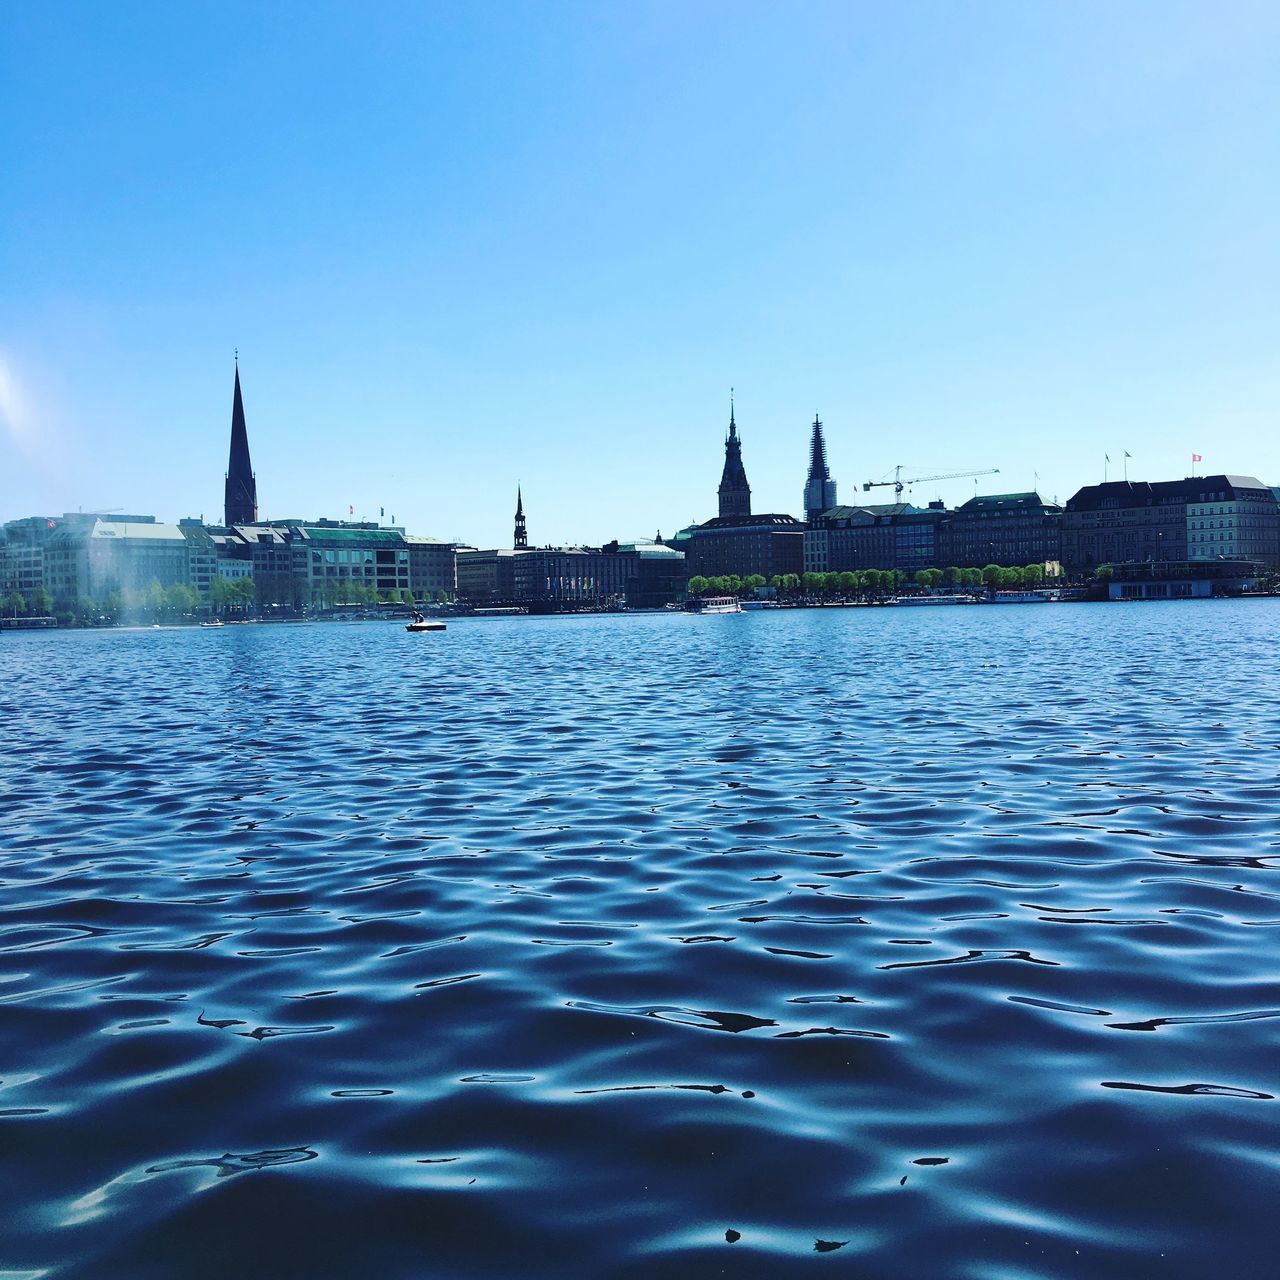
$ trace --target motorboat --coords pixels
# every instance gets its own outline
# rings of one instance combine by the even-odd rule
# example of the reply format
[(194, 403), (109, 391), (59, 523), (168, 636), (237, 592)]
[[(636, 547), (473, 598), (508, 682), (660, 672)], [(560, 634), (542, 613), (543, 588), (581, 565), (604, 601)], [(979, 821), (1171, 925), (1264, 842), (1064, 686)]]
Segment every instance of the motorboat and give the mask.
[(410, 632), (444, 631), (447, 629), (444, 621), (429, 619), (419, 613), (415, 613), (412, 620), (406, 626), (406, 630)]

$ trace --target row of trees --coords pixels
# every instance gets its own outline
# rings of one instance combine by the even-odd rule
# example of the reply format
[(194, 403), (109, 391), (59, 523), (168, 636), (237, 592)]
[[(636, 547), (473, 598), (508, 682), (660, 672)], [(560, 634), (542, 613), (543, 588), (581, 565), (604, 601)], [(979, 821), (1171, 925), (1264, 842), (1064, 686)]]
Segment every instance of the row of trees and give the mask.
[(52, 596), (42, 585), (33, 590), (29, 598), (16, 590), (10, 591), (0, 602), (4, 614), (14, 618), (22, 616), (48, 616), (53, 608)]
[[(768, 583), (762, 575), (695, 576), (688, 581), (688, 592), (692, 595), (753, 595), (767, 585), (781, 598), (874, 596), (899, 590), (909, 582), (908, 575), (903, 570), (867, 569), (856, 571), (775, 575)], [(1045, 580), (1044, 565), (1033, 564), (1022, 567), (990, 564), (982, 568), (931, 568), (917, 571), (910, 580), (921, 589), (933, 589), (942, 586), (962, 588), (1022, 588), (1040, 586)]]

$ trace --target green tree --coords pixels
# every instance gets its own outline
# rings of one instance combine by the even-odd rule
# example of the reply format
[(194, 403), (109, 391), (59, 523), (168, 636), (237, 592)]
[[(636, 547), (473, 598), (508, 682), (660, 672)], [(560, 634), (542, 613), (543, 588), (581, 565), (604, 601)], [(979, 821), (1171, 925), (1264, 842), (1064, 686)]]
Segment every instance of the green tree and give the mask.
[(1023, 582), (1025, 586), (1035, 587), (1041, 585), (1045, 579), (1044, 565), (1040, 563), (1032, 563), (1023, 568)]
[(743, 579), (743, 587), (753, 594), (757, 593), (760, 589), (766, 586), (766, 580), (764, 576), (759, 574), (752, 574)]
[(915, 572), (914, 576), (914, 580), (917, 586), (923, 588), (927, 588), (932, 585), (930, 570), (926, 569), (922, 569)]
[(4, 599), (4, 607), (14, 619), (21, 613), (25, 613), (28, 604), (22, 594), (16, 590), (12, 590)]
[(1095, 573), (1096, 579), (1101, 582), (1110, 582), (1114, 575), (1114, 569), (1112, 565), (1107, 564), (1097, 566)]
[(164, 590), (164, 613), (171, 618), (183, 617), (194, 606), (191, 598), (194, 594), (185, 584), (175, 583)]
[(805, 572), (802, 579), (804, 591), (809, 595), (815, 595), (821, 591), (824, 583), (825, 575), (815, 572)]
[(33, 613), (40, 616), (48, 616), (52, 610), (53, 604), (52, 596), (44, 586), (40, 584), (33, 592), (31, 604)]
[(840, 594), (846, 597), (853, 595), (857, 591), (858, 585), (857, 575), (851, 571), (842, 571), (837, 574), (837, 586)]
[(447, 592), (443, 589), (438, 589), (436, 593), (436, 601), (440, 604), (447, 604), (449, 598)]
[(688, 580), (687, 591), (689, 595), (699, 596), (703, 594), (708, 590), (709, 582), (708, 578), (702, 575), (695, 575)]
[(1002, 568), (994, 563), (990, 563), (983, 568), (981, 572), (981, 580), (989, 587), (993, 588), (997, 586), (1001, 580)]
[(960, 576), (962, 571), (957, 566), (950, 566), (941, 571), (943, 581), (946, 585), (951, 586), (957, 585), (961, 580)]

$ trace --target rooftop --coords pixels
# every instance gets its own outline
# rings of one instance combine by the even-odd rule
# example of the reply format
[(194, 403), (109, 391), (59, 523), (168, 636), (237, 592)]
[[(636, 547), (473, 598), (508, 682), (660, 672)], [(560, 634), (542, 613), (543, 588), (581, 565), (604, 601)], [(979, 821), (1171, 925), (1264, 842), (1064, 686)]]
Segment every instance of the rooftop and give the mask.
[(786, 528), (800, 528), (803, 524), (793, 516), (781, 513), (763, 513), (765, 514), (716, 517), (696, 527), (695, 533), (701, 531), (720, 531), (734, 529), (754, 529), (772, 526)]

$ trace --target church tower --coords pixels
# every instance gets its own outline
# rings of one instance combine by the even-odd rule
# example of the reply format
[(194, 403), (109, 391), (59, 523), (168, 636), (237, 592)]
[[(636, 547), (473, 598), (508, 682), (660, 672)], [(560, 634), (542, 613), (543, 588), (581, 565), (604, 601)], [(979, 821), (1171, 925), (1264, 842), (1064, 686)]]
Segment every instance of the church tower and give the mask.
[(725, 463), (718, 491), (720, 518), (749, 516), (751, 512), (750, 499), (750, 489), (741, 458), (741, 445), (737, 434), (732, 395), (731, 393), (731, 414), (728, 434), (725, 446)]
[(228, 526), (257, 523), (258, 517), (256, 481), (251, 464), (238, 368), (238, 357), (236, 362), (229, 461), (225, 481), (224, 523)]
[(514, 549), (521, 550), (527, 548), (527, 539), (526, 520), (523, 510), (521, 489), (518, 485), (518, 494), (514, 530)]
[(825, 451), (825, 443), (822, 424), (816, 413), (812, 430), (810, 450), (810, 462), (807, 480), (804, 491), (804, 506), (806, 522), (812, 526), (821, 514), (836, 505), (836, 483), (830, 477)]

